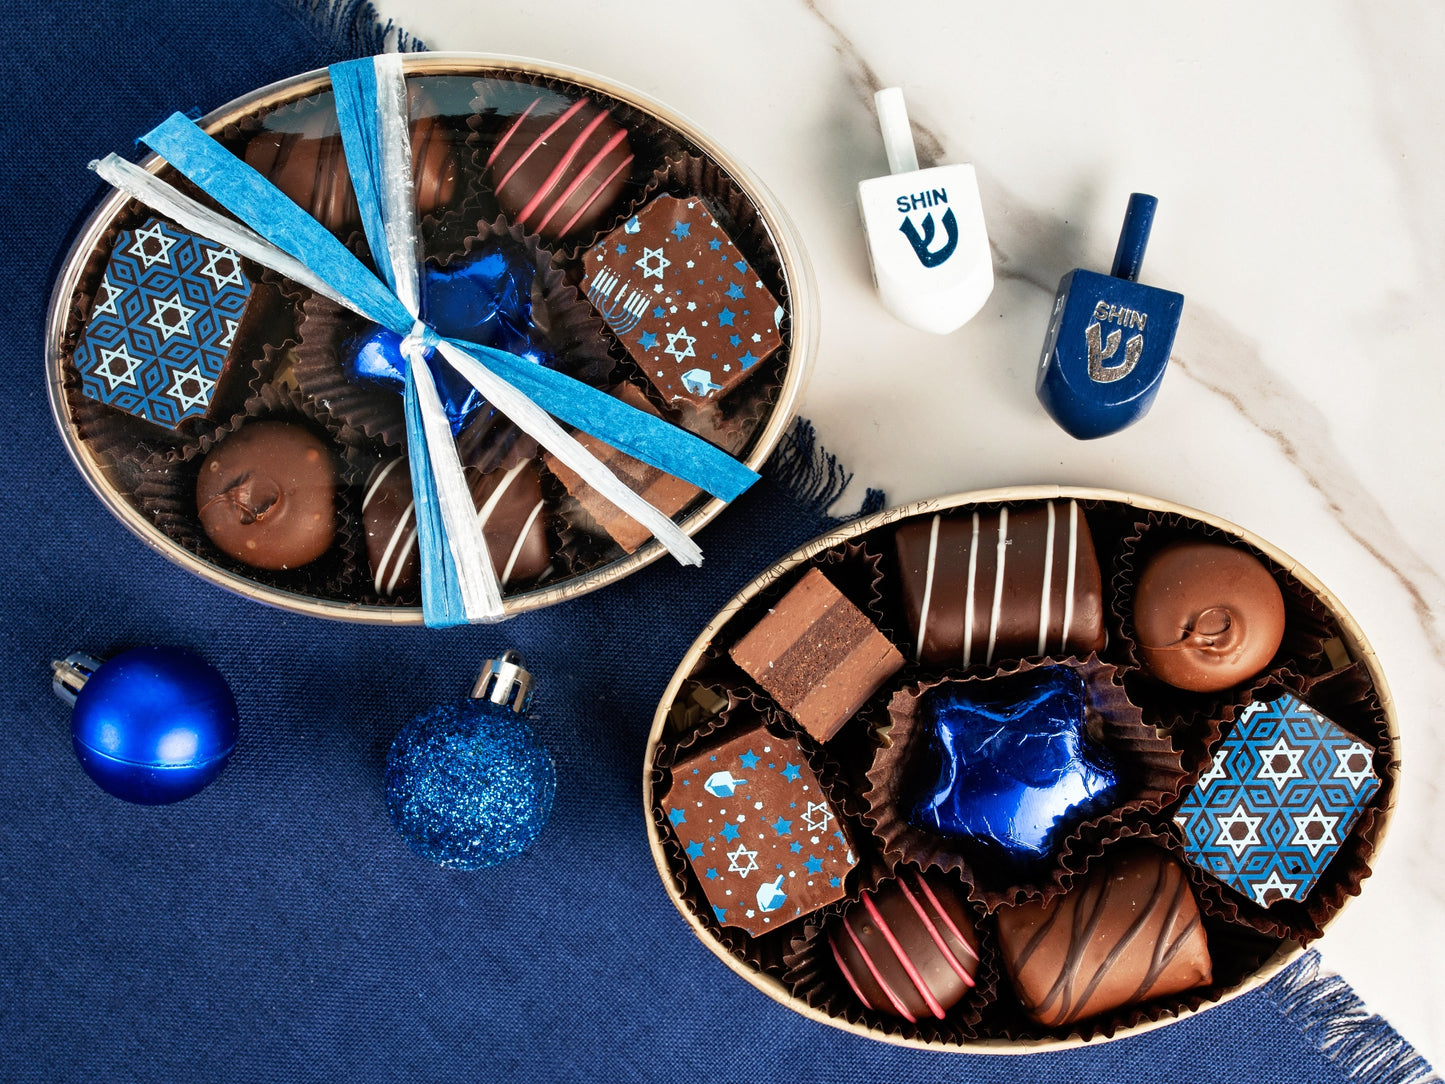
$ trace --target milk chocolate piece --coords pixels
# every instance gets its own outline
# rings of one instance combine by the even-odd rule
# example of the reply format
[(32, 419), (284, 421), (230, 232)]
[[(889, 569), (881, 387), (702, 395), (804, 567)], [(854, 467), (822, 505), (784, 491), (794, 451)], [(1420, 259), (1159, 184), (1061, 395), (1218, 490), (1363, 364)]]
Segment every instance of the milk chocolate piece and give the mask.
[(1150, 673), (1170, 685), (1192, 692), (1216, 692), (1239, 684), (1263, 672), (1281, 644), (1285, 621), (1283, 595), (1269, 570), (1249, 552), (1225, 544), (1188, 540), (1166, 544), (1146, 562), (1140, 573), (1134, 601), (1134, 625), (1143, 662)]
[(335, 504), (337, 469), (331, 450), (323, 440), (302, 425), (264, 420), (248, 422), (217, 444), (201, 463), (196, 488), (198, 515), (205, 533), (220, 550), (253, 567), (271, 570), (293, 569), (314, 561), (330, 548), (338, 525)]
[(1182, 867), (1165, 853), (1149, 847), (1137, 846), (1095, 860), (1087, 875), (1069, 891), (1047, 903), (1031, 902), (997, 911), (999, 944), (1010, 979), (1026, 1011), (1043, 1026), (1058, 1027), (1124, 1006), (1207, 985), (1212, 981), (1212, 963), (1198, 908)]
[(625, 131), (604, 108), (585, 99), (565, 103), (560, 112), (548, 107), (549, 96), (539, 94), (507, 127), (489, 153), (485, 166), (496, 199), (513, 223), (553, 240), (574, 233), (590, 233), (600, 226), (616, 205), (629, 182), (633, 154)]
[(715, 748), (691, 755), (673, 768), (673, 784), (664, 801), (665, 813), (719, 922), (758, 936), (846, 896), (846, 876), (857, 862), (842, 825), (799, 746), (791, 739), (778, 738), (759, 725)]
[(907, 870), (875, 891), (867, 893), (827, 929), (827, 938), (834, 959), (853, 993), (868, 1008), (912, 1022), (931, 1016), (940, 1020), (973, 988), (980, 961), (977, 936), (969, 913), (948, 878)]
[[(613, 472), (629, 487), (665, 515), (674, 516), (702, 492), (697, 487), (631, 457), (589, 434), (578, 432), (574, 435), (580, 444)], [(549, 452), (545, 457), (546, 466), (593, 517), (626, 552), (631, 553), (652, 537), (646, 528), (598, 493), (578, 475)], [(661, 416), (638, 387), (625, 383), (611, 393), (625, 403), (655, 416)]]
[(729, 655), (818, 741), (827, 741), (904, 662), (900, 653), (860, 610), (837, 590), (820, 570), (813, 567), (746, 636), (730, 649)]
[[(316, 108), (288, 131), (265, 129), (252, 137), (244, 150), (245, 161), (329, 230), (343, 236), (361, 227), (361, 217), (347, 167), (337, 118), (333, 110)], [(445, 119), (432, 115), (415, 118), (409, 125), (413, 175), (418, 216), (430, 215), (449, 205), (459, 192), (459, 155), (464, 149), (464, 139)], [(415, 109), (417, 96), (414, 90), (409, 95)]]
[[(487, 473), (469, 465), (464, 471), (493, 567), (503, 588), (536, 579), (551, 566), (546, 531), (546, 502), (541, 490), (539, 466), (525, 459), (508, 468)], [(368, 557), (377, 593), (387, 598), (416, 589), (420, 583), (420, 561), (409, 460), (404, 456), (378, 464), (367, 480), (362, 506)]]
[(583, 291), (666, 401), (699, 404), (725, 396), (781, 344), (782, 309), (701, 199), (659, 196), (583, 254)]
[(968, 666), (1033, 656), (1085, 656), (1105, 645), (1100, 570), (1087, 520), (1075, 501), (1049, 501), (1040, 506), (933, 517), (900, 526), (894, 534), (914, 660), (933, 666)]

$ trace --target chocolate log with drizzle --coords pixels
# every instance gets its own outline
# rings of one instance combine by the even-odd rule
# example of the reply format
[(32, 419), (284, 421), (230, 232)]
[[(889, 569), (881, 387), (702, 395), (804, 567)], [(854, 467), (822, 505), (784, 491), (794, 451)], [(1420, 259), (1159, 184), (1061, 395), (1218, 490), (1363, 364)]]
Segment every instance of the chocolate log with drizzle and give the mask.
[(1043, 1026), (1058, 1027), (1126, 1005), (1182, 992), (1212, 982), (1212, 962), (1196, 902), (1180, 864), (1161, 851), (1140, 845), (1094, 865), (1086, 878), (1063, 895), (1046, 903), (1032, 902), (997, 911), (998, 940), (1008, 973), (1026, 1011)]
[(1100, 570), (1087, 520), (1076, 502), (1049, 501), (1020, 511), (1007, 507), (955, 516), (937, 515), (903, 525), (895, 533), (903, 601), (913, 640), (913, 660), (933, 666), (992, 665), (999, 660), (1051, 654), (1084, 656), (1105, 644)]

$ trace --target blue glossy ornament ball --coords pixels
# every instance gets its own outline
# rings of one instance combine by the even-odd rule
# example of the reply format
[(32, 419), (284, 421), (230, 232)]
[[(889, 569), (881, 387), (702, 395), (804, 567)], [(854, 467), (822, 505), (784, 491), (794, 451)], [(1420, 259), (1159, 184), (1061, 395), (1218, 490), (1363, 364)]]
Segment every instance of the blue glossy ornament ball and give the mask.
[(550, 813), (555, 791), (555, 769), (550, 755), (520, 715), (499, 703), (473, 698), (441, 706), (418, 715), (403, 727), (390, 748), (385, 775), (386, 802), (393, 824), (414, 852), (443, 867), (466, 870), (490, 867), (522, 853), (539, 835)]
[(86, 679), (75, 698), (72, 716), (73, 749), (86, 773), (109, 794), (139, 804), (169, 804), (197, 794), (220, 774), (236, 744), (239, 726), (237, 706), (223, 675), (203, 659), (179, 648), (137, 647), (110, 658)]

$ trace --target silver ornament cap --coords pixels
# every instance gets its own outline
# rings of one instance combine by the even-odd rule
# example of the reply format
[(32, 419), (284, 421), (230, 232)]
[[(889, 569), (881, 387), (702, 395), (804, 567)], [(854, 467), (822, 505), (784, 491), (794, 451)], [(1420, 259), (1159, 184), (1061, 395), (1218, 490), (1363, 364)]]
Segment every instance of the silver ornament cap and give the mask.
[(515, 713), (521, 715), (526, 713), (534, 683), (532, 674), (525, 669), (522, 655), (514, 649), (507, 649), (500, 658), (490, 659), (485, 662), (471, 694), (472, 699), (483, 699), (506, 707)]

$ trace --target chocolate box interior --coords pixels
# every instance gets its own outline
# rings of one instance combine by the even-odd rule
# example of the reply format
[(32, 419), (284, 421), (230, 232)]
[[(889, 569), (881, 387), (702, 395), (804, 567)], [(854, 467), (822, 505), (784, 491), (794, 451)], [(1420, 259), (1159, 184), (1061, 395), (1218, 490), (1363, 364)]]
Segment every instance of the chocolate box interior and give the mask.
[[(1031, 487), (945, 498), (865, 517), (816, 540), (759, 576), (715, 617), (683, 660), (658, 708), (644, 766), (644, 797), (655, 860), (667, 891), (696, 933), (734, 971), (771, 997), (817, 1020), (888, 1042), (974, 1052), (1042, 1049), (1102, 1040), (1169, 1023), (1256, 987), (1294, 958), (1361, 888), (1388, 821), (1398, 769), (1398, 739), (1388, 687), (1363, 633), (1324, 586), (1270, 544), (1223, 520), (1161, 501), (1110, 491)], [(894, 535), (942, 516), (1023, 514), (1048, 504), (1078, 506), (1091, 529), (1100, 569), (1102, 645), (1084, 658), (1058, 658), (1105, 684), (1112, 726), (1100, 729), (1131, 781), (1102, 811), (1050, 836), (1048, 858), (1002, 877), (976, 845), (946, 843), (908, 826), (898, 795), (876, 791), (914, 701), (944, 689), (1039, 669), (1054, 663), (1055, 650), (1007, 649), (991, 659), (927, 661), (906, 602)], [(1212, 752), (1249, 702), (1285, 693), (1300, 697), (1365, 745), (1378, 785), (1306, 897), (1260, 905), (1185, 859), (1183, 828), (1173, 822), (1186, 794), (1210, 769)], [(680, 788), (674, 770), (697, 753), (748, 732), (760, 720), (809, 759), (857, 857), (840, 895), (799, 918), (751, 934), (722, 920), (668, 819)], [(1138, 1001), (1050, 1028), (1030, 1017), (1002, 963), (998, 916), (1018, 904), (1068, 901), (1117, 855), (1141, 854), (1165, 866), (1177, 861), (1197, 907), (1213, 970), (1203, 985)], [(1162, 684), (1140, 663), (1131, 617), (1138, 567), (1161, 546), (1181, 538), (1226, 544), (1257, 557), (1281, 590), (1286, 626), (1278, 650), (1261, 671), (1216, 693), (1188, 693)], [(954, 887), (960, 906), (971, 908), (986, 963), (977, 988), (944, 1017), (910, 1022), (862, 1003), (858, 987), (846, 984), (826, 936), (879, 885), (920, 869)], [(818, 570), (903, 654), (905, 661), (825, 742), (814, 739), (729, 653), (800, 582)]]
[[(757, 468), (782, 437), (805, 379), (815, 339), (807, 266), (789, 224), (743, 167), (662, 105), (596, 77), (550, 65), (461, 54), (425, 54), (406, 59), (429, 319), (463, 321), (443, 331), (522, 354), (662, 417)], [(379, 583), (366, 542), (369, 535), (396, 530), (403, 547), (407, 529), (367, 520), (369, 470), (404, 453), (399, 393), (372, 352), (365, 322), (276, 274), (240, 261), (252, 294), (236, 332), (209, 345), (227, 353), (208, 406), (192, 381), (166, 390), (174, 365), (158, 346), (150, 391), (161, 414), (188, 411), (179, 425), (158, 425), (154, 408), (126, 392), (130, 371), (89, 346), (98, 312), (150, 271), (152, 255), (131, 255), (152, 212), (114, 193), (82, 228), (52, 294), (49, 345), (51, 403), (73, 459), (108, 507), (150, 545), (199, 575), (272, 604), (345, 620), (420, 623), (420, 590), (414, 581)], [(683, 374), (664, 395), (635, 340), (671, 342), (606, 291), (607, 277), (588, 274), (587, 257), (607, 252), (606, 237), (657, 200), (674, 198), (727, 247), (757, 311), (775, 323), (779, 346), (722, 379), (728, 337), (710, 343), (711, 359), (687, 355), (686, 345), (705, 340), (667, 322)], [(339, 465), (336, 544), (313, 564), (276, 572), (215, 549), (187, 495), (203, 462), (225, 438), (270, 413), (279, 395), (305, 402), (308, 426), (328, 441)], [(530, 456), (541, 502), (493, 501), (495, 518), (514, 505), (529, 522), (485, 527), (499, 575), (508, 566), (510, 538), (544, 536), (551, 564), (506, 583), (507, 612), (536, 608), (603, 585), (663, 555), (660, 545), (625, 529), (550, 467), (542, 451), (462, 382), (450, 393), (465, 424), (457, 438), (465, 464), (488, 476)], [(316, 71), (257, 91), (205, 117), (201, 125), (323, 223), (364, 262), (370, 260), (348, 180), (326, 73)], [(724, 507), (701, 490), (661, 484), (624, 459), (618, 472), (693, 534)], [(697, 304), (742, 309), (719, 275), (716, 302), (696, 292)], [(577, 156), (555, 164), (546, 158), (563, 137), (576, 140)], [(141, 314), (106, 335), (150, 336)], [(472, 488), (480, 510), (500, 485), (493, 479)], [(575, 199), (606, 170), (606, 182), (586, 202)], [(595, 172), (574, 177), (567, 161), (586, 162)], [(257, 512), (227, 491), (243, 519)], [(154, 164), (164, 178), (187, 188), (168, 166)], [(77, 348), (84, 346), (88, 372), (77, 370)], [(496, 315), (476, 316), (497, 298)], [(670, 243), (689, 243), (681, 226)]]

